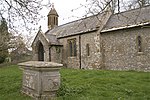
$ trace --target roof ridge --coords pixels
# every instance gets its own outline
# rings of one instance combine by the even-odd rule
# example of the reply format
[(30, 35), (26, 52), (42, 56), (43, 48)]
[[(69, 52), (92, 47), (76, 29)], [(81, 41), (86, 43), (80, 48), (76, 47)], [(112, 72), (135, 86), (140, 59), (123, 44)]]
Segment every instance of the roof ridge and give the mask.
[(59, 27), (72, 23), (85, 19), (99, 15), (100, 14), (94, 14), (96, 15), (91, 15), (87, 17), (85, 17), (75, 20), (65, 23), (56, 27), (56, 28)]

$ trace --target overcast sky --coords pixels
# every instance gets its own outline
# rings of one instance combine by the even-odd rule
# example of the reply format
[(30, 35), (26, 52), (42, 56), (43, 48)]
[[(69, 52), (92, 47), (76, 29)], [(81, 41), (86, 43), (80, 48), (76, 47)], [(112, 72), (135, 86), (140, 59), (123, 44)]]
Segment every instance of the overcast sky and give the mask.
[[(59, 16), (59, 23), (58, 21), (59, 25), (61, 25), (67, 23), (71, 21), (76, 20), (80, 18), (85, 14), (85, 10), (84, 8), (77, 9), (77, 8), (81, 7), (80, 6), (80, 4), (85, 4), (86, 0), (50, 0), (51, 3), (54, 3), (54, 6)], [(47, 15), (50, 10), (50, 8), (48, 9), (44, 8), (46, 9), (43, 9), (41, 13), (46, 17), (42, 19), (39, 23), (40, 26), (41, 24), (43, 32), (45, 32), (47, 29)], [(75, 9), (77, 10), (74, 10), (73, 12), (70, 10)]]

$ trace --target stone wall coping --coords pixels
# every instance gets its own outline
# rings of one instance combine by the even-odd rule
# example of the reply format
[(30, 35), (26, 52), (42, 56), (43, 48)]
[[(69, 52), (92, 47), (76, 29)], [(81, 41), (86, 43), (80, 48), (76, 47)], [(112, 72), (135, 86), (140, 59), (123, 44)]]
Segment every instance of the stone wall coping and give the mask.
[(31, 68), (29, 67), (36, 68), (58, 68), (63, 67), (63, 64), (55, 63), (56, 62), (51, 62), (37, 61), (29, 61), (27, 62), (20, 63), (17, 65), (22, 66), (28, 67)]

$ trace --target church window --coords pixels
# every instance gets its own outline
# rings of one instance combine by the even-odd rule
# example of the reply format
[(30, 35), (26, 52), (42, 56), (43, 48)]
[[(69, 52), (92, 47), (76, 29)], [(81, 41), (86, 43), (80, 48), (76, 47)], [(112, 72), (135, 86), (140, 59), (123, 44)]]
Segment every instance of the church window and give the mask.
[(137, 42), (138, 52), (142, 52), (142, 41), (141, 36), (138, 36), (137, 38)]
[(49, 61), (51, 61), (51, 48), (49, 48)]
[(72, 43), (73, 42), (69, 41), (69, 55), (72, 56)]
[(87, 56), (90, 56), (90, 47), (88, 43), (86, 46), (86, 50)]
[(58, 25), (58, 18), (56, 16), (56, 25)]
[(73, 56), (76, 56), (76, 40), (74, 40), (73, 43)]
[(76, 53), (76, 39), (69, 39), (68, 41), (68, 45), (69, 55), (70, 57), (78, 55)]

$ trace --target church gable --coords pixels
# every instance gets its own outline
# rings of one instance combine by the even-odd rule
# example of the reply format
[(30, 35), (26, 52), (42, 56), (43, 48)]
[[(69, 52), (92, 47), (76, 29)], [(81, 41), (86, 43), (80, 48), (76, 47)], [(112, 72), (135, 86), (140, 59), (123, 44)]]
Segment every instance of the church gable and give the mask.
[(41, 61), (49, 61), (49, 57), (44, 56), (48, 54), (49, 54), (49, 41), (46, 37), (46, 35), (45, 37), (41, 30), (40, 28), (32, 44), (33, 53), (34, 55), (33, 56), (33, 60), (34, 60), (38, 61), (36, 60)]
[(35, 47), (39, 40), (43, 45), (48, 45), (49, 43), (49, 41), (46, 36), (45, 37), (41, 30), (39, 30), (34, 40), (33, 41), (31, 46), (33, 47), (34, 45)]
[(51, 35), (53, 34), (46, 36), (41, 30), (40, 28), (32, 44), (33, 52), (34, 56), (33, 54), (33, 60), (44, 61), (51, 61), (58, 62), (60, 63), (61, 61), (62, 56), (61, 58), (62, 46), (62, 44), (61, 46), (55, 35)]

